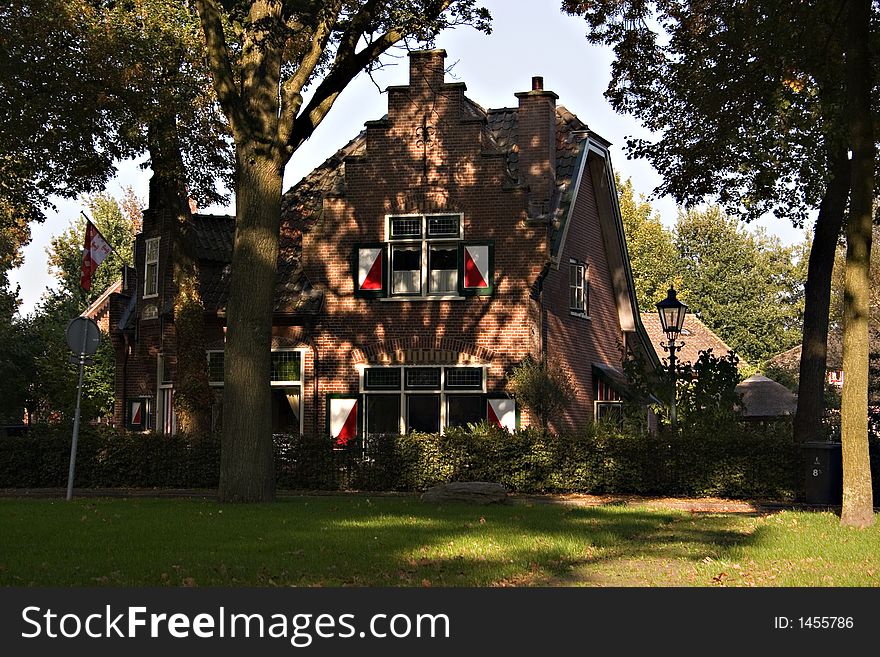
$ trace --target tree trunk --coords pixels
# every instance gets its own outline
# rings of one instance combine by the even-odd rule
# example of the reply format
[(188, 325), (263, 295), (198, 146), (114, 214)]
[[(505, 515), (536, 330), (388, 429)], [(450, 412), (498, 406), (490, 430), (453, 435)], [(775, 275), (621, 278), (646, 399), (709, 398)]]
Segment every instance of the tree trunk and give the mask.
[(259, 145), (238, 143), (236, 157), (236, 228), (227, 316), (225, 360), (224, 410), (219, 499), (228, 502), (264, 502), (274, 500), (275, 490), (270, 385), (271, 332), (278, 249), (283, 165), (269, 152), (262, 150)]
[(802, 346), (800, 363), (797, 410), (793, 426), (795, 440), (802, 442), (821, 440), (824, 405), (831, 284), (837, 241), (842, 229), (849, 190), (849, 163), (845, 147), (834, 148), (829, 157), (829, 180), (819, 211), (814, 230), (814, 237), (810, 252), (806, 285)]
[(872, 235), (872, 210), (875, 156), (871, 106), (871, 83), (874, 79), (869, 54), (871, 0), (853, 0), (849, 6), (846, 49), (847, 111), (852, 153), (850, 210), (847, 225), (847, 242), (845, 276), (843, 358), (844, 379), (841, 402), (843, 489), (841, 524), (856, 527), (866, 527), (874, 523), (873, 502), (868, 440), (868, 326), (870, 307), (870, 254)]

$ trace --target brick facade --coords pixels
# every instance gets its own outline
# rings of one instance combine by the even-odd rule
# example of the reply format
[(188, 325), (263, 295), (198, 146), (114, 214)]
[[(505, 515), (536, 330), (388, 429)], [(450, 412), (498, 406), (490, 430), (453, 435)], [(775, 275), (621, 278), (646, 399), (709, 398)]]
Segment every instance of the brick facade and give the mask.
[[(519, 107), (486, 111), (465, 97), (465, 84), (444, 82), (444, 51), (411, 52), (409, 85), (388, 88), (388, 115), (368, 123), (364, 132), (285, 196), (282, 223), (282, 257), (296, 264), (302, 294), (320, 292), (320, 309), (308, 316), (278, 313), (273, 331), (273, 345), (300, 350), (302, 367), (298, 407), (304, 432), (321, 432), (327, 427), (331, 400), (343, 396), (360, 402), (359, 430), (364, 428), (364, 368), (399, 366), (444, 368), (462, 366), (485, 370), (480, 396), (505, 398), (505, 373), (527, 355), (551, 357), (568, 372), (576, 387), (577, 400), (555, 427), (581, 426), (592, 418), (596, 395), (595, 364), (619, 369), (623, 345), (645, 346), (632, 296), (629, 274), (621, 232), (617, 234), (616, 197), (599, 204), (595, 187), (596, 171), (610, 171), (606, 144), (563, 108), (537, 77), (530, 91), (516, 94)], [(136, 251), (137, 290), (130, 289), (112, 303), (111, 316), (122, 317), (125, 293), (137, 295), (127, 337), (117, 331), (118, 383), (117, 423), (124, 420), (123, 398), (137, 396), (158, 398), (157, 359), (161, 356), (173, 379), (174, 346), (169, 239), (163, 238), (169, 218), (147, 211)], [(411, 278), (413, 289), (430, 290), (444, 276), (455, 281), (454, 265), (432, 265), (432, 260), (457, 262), (459, 291), (471, 243), (492, 261), (489, 295), (461, 293), (401, 295), (393, 293), (399, 276)], [(358, 250), (366, 245), (381, 255), (382, 291), (358, 295)], [(160, 294), (156, 299), (143, 300), (145, 241), (160, 236)], [(589, 318), (570, 311), (570, 266), (572, 258), (588, 267)], [(399, 245), (390, 239), (390, 217), (410, 217), (421, 225), (423, 242)], [(439, 216), (460, 233), (445, 240), (428, 240), (428, 221)], [(222, 347), (223, 312), (208, 313), (208, 342)], [(401, 264), (421, 257), (422, 267)], [(402, 404), (408, 404), (405, 388), (400, 388)], [(401, 423), (411, 424), (403, 409)], [(530, 421), (523, 408), (520, 420)]]

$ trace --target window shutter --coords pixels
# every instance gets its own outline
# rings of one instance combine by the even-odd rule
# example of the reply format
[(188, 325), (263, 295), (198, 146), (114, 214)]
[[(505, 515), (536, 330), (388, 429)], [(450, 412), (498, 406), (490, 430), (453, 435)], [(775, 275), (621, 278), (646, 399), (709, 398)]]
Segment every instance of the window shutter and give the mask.
[(489, 424), (493, 424), (511, 432), (515, 431), (518, 427), (519, 423), (519, 413), (514, 399), (497, 397), (497, 398), (488, 397), (487, 400), (486, 417)]
[(334, 447), (343, 447), (356, 438), (359, 432), (360, 423), (359, 419), (360, 405), (358, 396), (335, 396), (327, 398), (328, 430), (334, 442)]
[(494, 242), (461, 242), (459, 248), (459, 294), (463, 296), (490, 295), (494, 293)]
[(136, 431), (144, 431), (150, 429), (152, 424), (151, 419), (152, 408), (151, 399), (146, 397), (139, 397), (137, 398), (129, 398), (126, 403), (126, 426), (129, 430)]
[(354, 248), (352, 267), (354, 287), (354, 296), (362, 298), (372, 298), (383, 297), (387, 295), (386, 287), (388, 263), (387, 248), (383, 243), (371, 243), (369, 244), (356, 244)]

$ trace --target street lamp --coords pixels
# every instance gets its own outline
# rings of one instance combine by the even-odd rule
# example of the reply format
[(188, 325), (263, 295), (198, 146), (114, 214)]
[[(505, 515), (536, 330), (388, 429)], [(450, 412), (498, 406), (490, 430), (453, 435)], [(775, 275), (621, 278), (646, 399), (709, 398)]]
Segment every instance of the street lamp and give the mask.
[(677, 299), (676, 292), (671, 286), (668, 291), (666, 299), (656, 304), (662, 329), (668, 341), (659, 343), (663, 349), (669, 352), (669, 367), (672, 384), (672, 393), (670, 411), (671, 426), (675, 427), (676, 421), (676, 360), (675, 353), (685, 344), (677, 342), (678, 337), (681, 332), (688, 306)]

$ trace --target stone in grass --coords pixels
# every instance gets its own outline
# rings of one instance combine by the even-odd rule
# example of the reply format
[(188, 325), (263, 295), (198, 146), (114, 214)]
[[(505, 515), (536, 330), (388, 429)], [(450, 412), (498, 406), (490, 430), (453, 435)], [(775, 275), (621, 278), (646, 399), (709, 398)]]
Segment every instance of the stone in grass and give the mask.
[(483, 505), (494, 504), (503, 504), (507, 502), (507, 492), (503, 484), (492, 482), (471, 481), (473, 482), (452, 482), (432, 487), (423, 493), (421, 497), (422, 501), (431, 503), (446, 502), (460, 502)]

